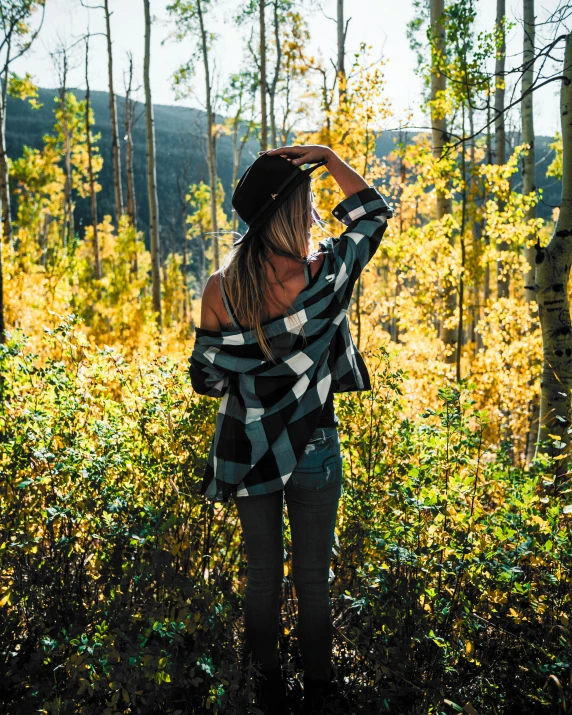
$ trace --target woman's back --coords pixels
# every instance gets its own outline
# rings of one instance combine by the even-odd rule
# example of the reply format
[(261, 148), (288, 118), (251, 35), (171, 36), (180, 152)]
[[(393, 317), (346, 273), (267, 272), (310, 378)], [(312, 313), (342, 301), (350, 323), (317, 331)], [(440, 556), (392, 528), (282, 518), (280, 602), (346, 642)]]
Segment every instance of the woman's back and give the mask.
[[(268, 282), (268, 298), (263, 308), (263, 312), (266, 322), (285, 314), (308, 282), (319, 270), (323, 263), (324, 253), (316, 253), (309, 260), (307, 264), (282, 256), (274, 255), (266, 261), (265, 265)], [(201, 311), (201, 327), (211, 330), (237, 330), (237, 323), (247, 330), (249, 326), (238, 320), (234, 306), (228, 304), (228, 299), (221, 285), (220, 270), (209, 277), (203, 296)]]

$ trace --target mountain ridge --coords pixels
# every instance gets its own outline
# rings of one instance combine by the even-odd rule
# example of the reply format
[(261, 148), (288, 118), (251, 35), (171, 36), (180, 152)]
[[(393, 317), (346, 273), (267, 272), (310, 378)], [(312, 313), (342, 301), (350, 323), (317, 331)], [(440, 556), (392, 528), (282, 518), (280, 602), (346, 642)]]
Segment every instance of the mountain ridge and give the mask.
[[(208, 182), (208, 171), (202, 137), (206, 126), (206, 113), (201, 109), (171, 105), (154, 104), (154, 108), (159, 214), (164, 256), (171, 250), (180, 251), (184, 234), (182, 225), (177, 193), (177, 177), (182, 175), (186, 152), (191, 161), (187, 184), (201, 181)], [(6, 142), (8, 156), (13, 159), (21, 155), (24, 144), (41, 149), (44, 135), (52, 131), (54, 100), (60, 90), (40, 87), (38, 100), (43, 106), (35, 110), (26, 102), (9, 98), (6, 121)], [(109, 116), (109, 96), (107, 92), (92, 90), (90, 98), (95, 122), (93, 131), (102, 134), (98, 144), (104, 163), (98, 178), (103, 190), (98, 194), (98, 211), (100, 217), (114, 212), (113, 180), (111, 154), (111, 132)], [(148, 214), (146, 180), (146, 148), (143, 103), (135, 102), (135, 112), (138, 119), (133, 130), (135, 186), (138, 209), (138, 228), (148, 233)], [(544, 189), (544, 204), (539, 204), (539, 215), (545, 218), (551, 217), (551, 207), (560, 203), (560, 182), (545, 178), (545, 171), (554, 153), (547, 147), (552, 137), (536, 137), (537, 155), (543, 158), (537, 162), (536, 177), (538, 186)], [(225, 192), (224, 209), (228, 216), (231, 210), (232, 154), (232, 137), (224, 135), (217, 139), (217, 170)], [(124, 127), (125, 111), (125, 98), (117, 94), (117, 106), (122, 165), (124, 196), (126, 192)], [(381, 158), (386, 157), (395, 146), (394, 138), (390, 132), (383, 132), (378, 139), (375, 153)], [(244, 148), (239, 176), (257, 155), (260, 146), (255, 139), (249, 139)], [(76, 203), (76, 222), (79, 229), (90, 221), (89, 199), (78, 199)], [(86, 90), (70, 89), (79, 100), (84, 98)], [(217, 120), (222, 121), (223, 117), (217, 114)]]

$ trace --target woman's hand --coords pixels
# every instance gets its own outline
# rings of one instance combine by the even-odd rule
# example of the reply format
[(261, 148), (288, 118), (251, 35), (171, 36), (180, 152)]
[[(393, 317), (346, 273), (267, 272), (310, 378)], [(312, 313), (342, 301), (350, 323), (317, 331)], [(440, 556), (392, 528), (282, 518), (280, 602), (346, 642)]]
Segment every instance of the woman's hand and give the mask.
[(266, 152), (270, 155), (278, 155), (288, 159), (294, 166), (299, 166), (305, 163), (316, 163), (324, 159), (328, 160), (336, 154), (328, 147), (320, 145), (303, 145), (301, 146), (284, 146)]
[(315, 163), (326, 159), (328, 171), (341, 188), (346, 197), (365, 189), (369, 186), (365, 180), (336, 154), (333, 150), (328, 147), (320, 145), (304, 145), (302, 146), (286, 146), (271, 150), (268, 154), (281, 156), (288, 159), (293, 165), (298, 166), (305, 163)]

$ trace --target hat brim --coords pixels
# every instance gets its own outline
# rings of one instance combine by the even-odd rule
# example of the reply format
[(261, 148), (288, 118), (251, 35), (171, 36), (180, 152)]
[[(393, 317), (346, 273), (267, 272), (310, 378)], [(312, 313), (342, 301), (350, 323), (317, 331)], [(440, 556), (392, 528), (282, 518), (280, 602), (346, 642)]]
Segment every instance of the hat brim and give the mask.
[(327, 164), (327, 159), (324, 159), (312, 165), (307, 169), (301, 169), (299, 173), (290, 181), (286, 185), (280, 192), (276, 199), (271, 201), (267, 206), (262, 208), (243, 235), (233, 242), (233, 246), (238, 245), (258, 234), (260, 229), (272, 216), (276, 211), (285, 201), (310, 175), (314, 171), (321, 166)]

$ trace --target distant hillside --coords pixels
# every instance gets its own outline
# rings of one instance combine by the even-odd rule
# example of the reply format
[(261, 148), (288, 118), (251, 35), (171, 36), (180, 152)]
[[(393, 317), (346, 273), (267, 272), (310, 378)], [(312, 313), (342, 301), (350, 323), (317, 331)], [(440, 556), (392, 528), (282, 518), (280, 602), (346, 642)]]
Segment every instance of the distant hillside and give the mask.
[[(176, 106), (154, 105), (159, 212), (165, 254), (173, 248), (180, 250), (182, 233), (177, 196), (177, 176), (182, 175), (186, 144), (192, 159), (189, 182), (209, 181), (202, 139), (205, 123), (204, 111)], [(34, 111), (27, 102), (9, 100), (7, 115), (7, 151), (11, 158), (19, 157), (24, 145), (41, 148), (44, 135), (52, 130), (54, 102), (57, 89), (39, 89), (39, 97), (43, 107)], [(97, 132), (101, 133), (99, 145), (105, 163), (99, 178), (103, 188), (97, 198), (100, 216), (113, 211), (113, 191), (108, 93), (94, 91), (91, 98)], [(143, 105), (136, 104), (136, 114), (139, 118), (134, 129), (135, 167), (135, 181), (138, 205), (139, 228), (146, 230), (148, 226), (148, 208), (146, 194), (146, 150)], [(536, 137), (537, 159), (536, 184), (544, 189), (545, 204), (558, 205), (560, 200), (560, 183), (545, 177), (546, 168), (550, 162), (552, 153), (548, 149), (549, 137)], [(232, 155), (231, 138), (223, 135), (217, 141), (218, 172), (225, 190), (224, 208), (230, 215), (231, 203)], [(124, 97), (117, 97), (118, 115), (122, 157), (122, 169), (125, 170), (124, 116)], [(378, 141), (377, 154), (382, 157), (387, 156), (394, 146), (395, 134), (385, 132)], [(250, 141), (244, 150), (241, 170), (245, 169), (257, 155), (259, 147), (257, 141)], [(79, 200), (77, 206), (76, 218), (79, 226), (90, 220), (89, 202)], [(542, 204), (539, 208), (540, 215), (548, 218), (551, 214), (551, 207)], [(73, 90), (78, 98), (84, 98), (84, 90)]]

